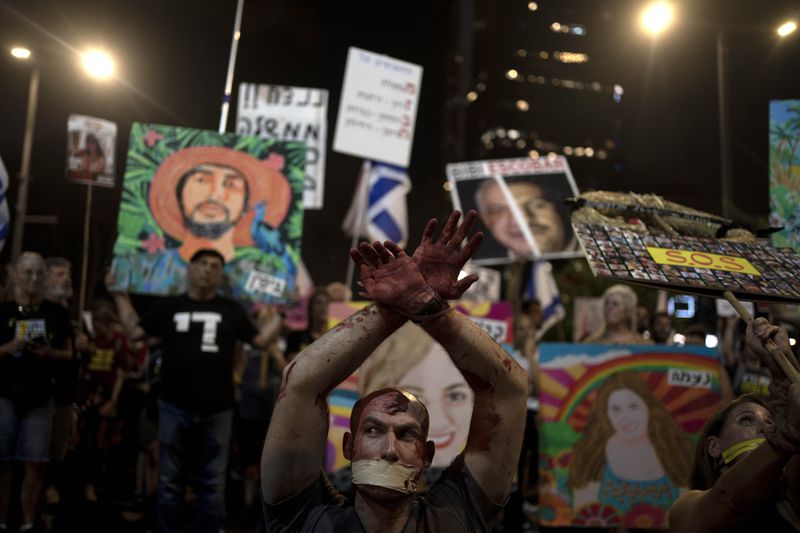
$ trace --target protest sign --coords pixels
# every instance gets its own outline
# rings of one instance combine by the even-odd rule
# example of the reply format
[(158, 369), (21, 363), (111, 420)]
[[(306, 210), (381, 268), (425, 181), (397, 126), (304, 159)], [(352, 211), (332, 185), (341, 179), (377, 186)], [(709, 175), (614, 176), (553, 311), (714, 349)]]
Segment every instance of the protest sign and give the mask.
[(771, 100), (769, 106), (769, 167), (770, 227), (782, 229), (771, 236), (773, 244), (780, 247), (788, 246), (800, 251), (800, 221), (798, 207), (800, 200), (800, 161), (798, 151), (800, 147), (800, 100)]
[(255, 135), (263, 138), (284, 141), (300, 141), (306, 143), (305, 183), (303, 197), (304, 209), (319, 209), (323, 207), (324, 192), (327, 127), (327, 112), (328, 90), (320, 89), (264, 84), (242, 83), (239, 87), (239, 93), (237, 109), (236, 133), (240, 135)]
[(102, 119), (86, 116), (73, 114), (68, 117), (67, 134), (67, 156), (66, 171), (67, 179), (80, 183), (108, 187), (115, 187), (115, 158), (117, 127), (115, 123)]
[(497, 270), (492, 269), (479, 266), (470, 261), (466, 263), (462, 269), (464, 276), (474, 274), (480, 277), (462, 296), (462, 300), (479, 301), (497, 301), (500, 299), (501, 287), (501, 273)]
[(447, 176), (452, 185), (451, 194), (454, 207), (463, 211), (474, 209), (480, 214), (475, 229), (484, 231), (485, 240), (472, 259), (479, 264), (496, 264), (509, 263), (519, 259), (547, 259), (579, 257), (580, 252), (569, 222), (569, 213), (563, 198), (577, 196), (578, 191), (565, 157), (551, 158), (522, 158), (452, 163), (447, 165)]
[(241, 302), (285, 302), (294, 297), (302, 231), (302, 199), (305, 153), (305, 144), (169, 126), (135, 123), (132, 128), (122, 198), (118, 220), (118, 237), (114, 248), (117, 289), (142, 294), (164, 295), (184, 292), (186, 288), (186, 265), (198, 249), (213, 248), (224, 257), (227, 283), (222, 291)]
[(679, 495), (688, 485), (694, 446), (705, 423), (719, 407), (721, 369), (715, 351), (704, 347), (643, 346), (542, 343), (539, 354), (540, 392), (539, 463), (540, 517), (544, 526), (560, 526), (647, 528), (666, 528), (666, 514)]
[(668, 288), (710, 296), (720, 296), (726, 289), (738, 298), (778, 302), (800, 302), (800, 282), (793, 276), (800, 266), (800, 257), (792, 249), (778, 249), (759, 243), (741, 243), (712, 238), (674, 235), (652, 229), (643, 233), (613, 226), (576, 223), (575, 227), (590, 266), (596, 276), (649, 285), (658, 288)]
[(336, 151), (407, 168), (409, 164), (419, 95), (421, 86), (422, 68), (417, 65), (350, 46), (346, 66), (333, 146)]

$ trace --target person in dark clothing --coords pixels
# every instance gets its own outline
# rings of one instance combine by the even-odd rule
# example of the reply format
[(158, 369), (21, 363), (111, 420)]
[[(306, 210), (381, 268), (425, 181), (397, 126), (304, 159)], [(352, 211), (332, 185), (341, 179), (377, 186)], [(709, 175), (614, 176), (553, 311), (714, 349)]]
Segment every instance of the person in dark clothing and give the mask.
[(132, 341), (148, 337), (160, 337), (163, 348), (159, 410), (159, 478), (157, 498), (156, 527), (159, 532), (183, 531), (185, 495), (187, 479), (194, 477), (198, 499), (197, 510), (193, 518), (192, 531), (218, 532), (223, 525), (225, 476), (233, 417), (234, 395), (233, 371), (235, 344), (240, 341), (265, 349), (280, 326), (279, 322), (271, 322), (258, 331), (242, 307), (235, 301), (218, 296), (217, 292), (223, 282), (224, 258), (214, 249), (201, 249), (192, 255), (188, 269), (188, 293), (179, 296), (164, 298), (140, 321), (127, 293), (114, 291), (115, 281), (113, 274), (107, 276), (106, 283), (114, 298), (125, 332)]
[(5, 530), (12, 488), (12, 461), (23, 461), (24, 475), (20, 491), (21, 509), (21, 532), (33, 528), (43, 482), (44, 468), (49, 459), (50, 441), (53, 413), (53, 362), (72, 358), (70, 321), (67, 311), (60, 305), (44, 299), (45, 261), (38, 253), (24, 252), (17, 261), (14, 270), (14, 299), (0, 304), (0, 531)]

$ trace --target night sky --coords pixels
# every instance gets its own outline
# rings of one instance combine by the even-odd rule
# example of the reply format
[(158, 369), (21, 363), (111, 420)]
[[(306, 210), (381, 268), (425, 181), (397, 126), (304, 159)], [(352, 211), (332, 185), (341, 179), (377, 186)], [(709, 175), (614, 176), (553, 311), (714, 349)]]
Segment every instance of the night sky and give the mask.
[[(548, 1), (571, 14), (573, 21), (592, 20), (603, 10), (602, 39), (595, 39), (593, 75), (622, 84), (620, 166), (613, 173), (593, 172), (576, 160), (573, 168), (578, 186), (653, 192), (694, 207), (719, 212), (719, 147), (715, 54), (716, 28), (729, 30), (730, 107), (735, 199), (743, 223), (765, 224), (768, 211), (767, 135), (769, 99), (800, 97), (800, 34), (779, 43), (772, 27), (798, 11), (798, 3), (781, 0), (686, 2), (681, 23), (654, 46), (636, 32), (634, 17), (639, 2), (540, 0), (538, 12), (527, 11), (527, 1), (475, 1), (474, 29), (478, 43), (499, 43), (503, 35), (522, 41), (548, 21)], [(58, 225), (27, 225), (24, 248), (69, 258), (79, 266), (86, 188), (64, 179), (67, 116), (72, 113), (96, 116), (118, 123), (117, 174), (121, 182), (130, 125), (134, 120), (214, 130), (218, 127), (236, 0), (199, 2), (184, 0), (152, 1), (24, 0), (0, 2), (0, 119), (0, 153), (12, 177), (9, 202), (13, 218), (14, 178), (19, 171), (30, 65), (13, 60), (6, 49), (18, 43), (34, 50), (42, 76), (33, 152), (30, 214), (58, 216)], [(240, 81), (327, 88), (330, 92), (328, 141), (331, 145), (348, 46), (356, 46), (422, 65), (424, 71), (410, 171), (413, 189), (409, 197), (412, 246), (429, 216), (446, 216), (451, 204), (442, 187), (445, 166), (454, 152), (451, 113), (466, 103), (458, 92), (459, 17), (464, 4), (449, 1), (341, 2), (306, 0), (246, 0), (234, 86), (234, 101)], [(303, 256), (316, 282), (323, 283), (345, 278), (348, 241), (339, 228), (353, 194), (360, 159), (328, 151), (324, 210), (305, 212)], [(111, 256), (120, 190), (94, 188), (90, 284), (96, 287)], [(101, 84), (88, 79), (78, 67), (76, 52), (89, 44), (108, 47), (116, 57), (119, 79)], [(498, 72), (510, 65), (512, 50), (528, 43), (504, 43), (492, 48)], [(483, 158), (472, 128), (462, 150), (467, 159)], [(0, 262), (9, 260), (10, 239), (0, 255)], [(234, 127), (235, 104), (229, 117), (229, 131)], [(523, 31), (506, 31), (527, 23)]]

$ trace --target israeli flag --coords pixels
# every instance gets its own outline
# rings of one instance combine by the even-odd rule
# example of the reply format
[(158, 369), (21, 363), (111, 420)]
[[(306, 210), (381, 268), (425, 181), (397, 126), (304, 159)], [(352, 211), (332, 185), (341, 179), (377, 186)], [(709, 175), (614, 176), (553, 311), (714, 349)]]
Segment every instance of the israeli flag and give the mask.
[(2, 158), (0, 158), (0, 251), (3, 248), (10, 229), (10, 215), (6, 197), (9, 184), (9, 177), (5, 166), (3, 163)]
[(534, 261), (532, 264), (532, 270), (530, 282), (526, 289), (526, 293), (529, 298), (538, 300), (540, 304), (542, 315), (542, 321), (537, 333), (537, 341), (541, 339), (550, 328), (565, 318), (566, 312), (560, 298), (560, 294), (553, 275), (551, 264), (546, 261)]
[[(355, 233), (372, 241), (382, 241), (389, 240), (404, 247), (408, 239), (408, 220), (406, 196), (411, 189), (411, 182), (406, 169), (383, 163), (365, 161), (359, 180), (358, 189), (342, 226), (343, 230), (350, 235)], [(364, 184), (363, 180), (367, 180), (367, 190), (365, 195), (363, 191)]]

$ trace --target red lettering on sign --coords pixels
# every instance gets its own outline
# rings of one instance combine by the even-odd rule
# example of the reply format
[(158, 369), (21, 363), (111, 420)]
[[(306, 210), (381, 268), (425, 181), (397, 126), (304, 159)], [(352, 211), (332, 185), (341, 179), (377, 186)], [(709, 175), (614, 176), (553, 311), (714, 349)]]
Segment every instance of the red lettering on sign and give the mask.
[(729, 268), (737, 271), (741, 271), (745, 268), (741, 264), (736, 261), (736, 258), (724, 256), (719, 257), (719, 261)]
[(713, 264), (713, 259), (707, 255), (702, 253), (695, 252), (690, 255), (690, 259), (695, 262), (701, 265), (707, 266)]
[(668, 250), (664, 253), (668, 258), (677, 263), (686, 263), (686, 258), (677, 250)]

